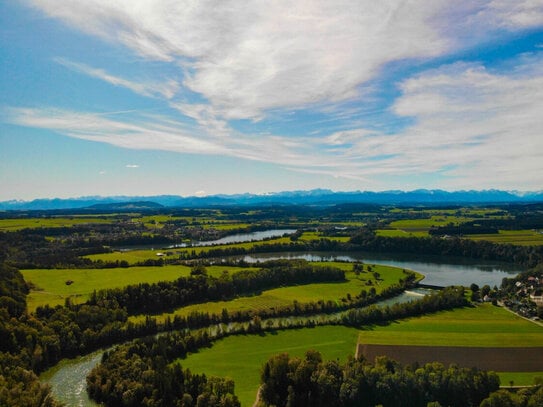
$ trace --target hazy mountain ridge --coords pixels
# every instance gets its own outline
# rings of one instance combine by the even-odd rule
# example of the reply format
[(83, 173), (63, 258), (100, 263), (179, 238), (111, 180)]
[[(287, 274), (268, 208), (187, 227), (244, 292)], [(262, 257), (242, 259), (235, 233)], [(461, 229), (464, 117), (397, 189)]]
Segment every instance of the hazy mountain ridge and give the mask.
[(334, 192), (325, 188), (305, 191), (288, 191), (265, 194), (234, 194), (230, 195), (222, 194), (200, 197), (193, 196), (187, 197), (172, 195), (146, 196), (121, 196), (103, 197), (99, 196), (72, 198), (37, 199), (30, 201), (23, 201), (15, 200), (0, 202), (0, 210), (39, 210), (72, 209), (86, 208), (90, 210), (95, 209), (115, 208), (120, 209), (131, 207), (133, 208), (148, 209), (163, 207), (195, 207), (225, 205), (288, 204), (311, 205), (327, 205), (341, 203), (407, 204), (468, 204), (491, 203), (522, 203), (543, 202), (543, 192), (524, 192), (493, 190), (474, 191), (476, 190), (451, 192), (440, 190), (424, 190), (402, 191), (398, 190), (378, 192), (366, 191)]

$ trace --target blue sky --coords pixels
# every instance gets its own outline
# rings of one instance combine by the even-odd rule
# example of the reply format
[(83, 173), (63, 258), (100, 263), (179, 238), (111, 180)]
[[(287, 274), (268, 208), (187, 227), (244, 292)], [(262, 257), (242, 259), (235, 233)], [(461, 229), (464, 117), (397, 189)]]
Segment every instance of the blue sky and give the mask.
[(542, 190), (543, 178), (543, 0), (321, 1), (279, 1), (65, 0), (0, 1), (0, 200), (101, 195), (153, 195), (157, 194), (200, 195), (328, 188), (336, 191), (435, 188), (450, 190), (473, 189)]

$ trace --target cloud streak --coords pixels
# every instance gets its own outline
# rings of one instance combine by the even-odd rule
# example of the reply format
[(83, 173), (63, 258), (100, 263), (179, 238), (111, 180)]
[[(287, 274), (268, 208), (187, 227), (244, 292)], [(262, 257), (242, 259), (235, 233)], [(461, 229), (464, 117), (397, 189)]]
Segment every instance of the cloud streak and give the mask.
[(180, 86), (177, 82), (171, 79), (167, 80), (163, 83), (149, 83), (132, 81), (116, 76), (109, 74), (105, 70), (91, 67), (85, 64), (74, 62), (64, 58), (55, 58), (55, 62), (72, 70), (101, 80), (116, 86), (123, 87), (143, 96), (154, 97), (162, 97), (170, 100), (178, 91)]

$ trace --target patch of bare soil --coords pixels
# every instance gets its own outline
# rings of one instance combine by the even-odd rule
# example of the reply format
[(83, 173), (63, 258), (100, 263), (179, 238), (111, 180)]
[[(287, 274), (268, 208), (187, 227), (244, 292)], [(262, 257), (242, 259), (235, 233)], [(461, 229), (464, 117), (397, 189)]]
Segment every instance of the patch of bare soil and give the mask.
[(363, 355), (368, 361), (374, 361), (376, 356), (386, 356), (403, 364), (412, 364), (416, 363), (423, 364), (436, 361), (442, 363), (446, 366), (453, 364), (464, 367), (475, 367), (486, 370), (505, 372), (521, 372), (540, 371), (543, 367), (543, 347), (515, 347), (511, 348), (481, 347), (435, 346), (393, 345), (358, 344), (357, 355)]

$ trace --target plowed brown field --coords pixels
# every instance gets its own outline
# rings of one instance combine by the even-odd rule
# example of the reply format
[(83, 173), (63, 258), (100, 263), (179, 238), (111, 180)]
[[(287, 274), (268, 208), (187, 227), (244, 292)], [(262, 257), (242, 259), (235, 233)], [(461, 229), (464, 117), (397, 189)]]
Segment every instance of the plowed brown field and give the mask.
[(505, 372), (524, 372), (541, 371), (543, 367), (543, 347), (514, 347), (510, 348), (494, 347), (473, 347), (393, 345), (358, 344), (356, 355), (363, 355), (367, 360), (372, 361), (378, 356), (386, 356), (403, 364), (410, 364), (417, 363), (422, 364), (437, 361), (445, 365), (454, 364), (464, 367), (475, 367), (486, 370)]

